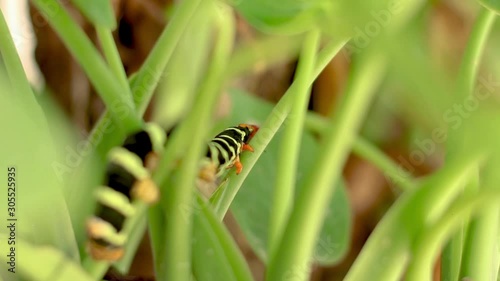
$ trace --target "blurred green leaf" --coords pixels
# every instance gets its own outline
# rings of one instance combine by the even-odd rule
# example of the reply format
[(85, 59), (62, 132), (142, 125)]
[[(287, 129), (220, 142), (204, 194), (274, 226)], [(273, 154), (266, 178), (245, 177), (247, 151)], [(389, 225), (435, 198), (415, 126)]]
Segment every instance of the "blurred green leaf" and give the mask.
[[(0, 129), (4, 132), (8, 132), (8, 136), (2, 138), (0, 149), (2, 171), (0, 175), (1, 182), (7, 183), (7, 167), (16, 167), (16, 209), (15, 216), (20, 226), (17, 230), (17, 237), (35, 245), (50, 245), (58, 249), (73, 260), (79, 260), (78, 249), (64, 196), (64, 187), (66, 183), (61, 176), (63, 169), (73, 170), (58, 158), (55, 151), (65, 147), (64, 143), (58, 138), (53, 139), (49, 134), (47, 127), (40, 124), (46, 118), (33, 119), (27, 114), (25, 106), (17, 96), (5, 94), (0, 88)], [(55, 118), (53, 114), (45, 114), (49, 123)], [(0, 216), (4, 222), (8, 212), (2, 212)], [(9, 229), (1, 228), (0, 233), (5, 233)], [(68, 132), (60, 131), (62, 135)]]
[(351, 35), (355, 37), (364, 37), (368, 40), (381, 34), (391, 25), (390, 29), (401, 27), (411, 17), (424, 1), (418, 0), (395, 1), (391, 0), (374, 0), (370, 1), (356, 0), (345, 1), (317, 0), (310, 1), (292, 0), (271, 1), (263, 0), (249, 1), (233, 0), (233, 5), (254, 27), (264, 32), (283, 34), (297, 34), (319, 27), (325, 34), (334, 35)]
[(317, 10), (319, 9), (321, 4), (328, 1), (323, 0), (303, 1), (291, 0), (277, 1), (257, 0), (255, 1), (235, 1), (235, 8), (255, 27), (264, 31), (269, 31), (282, 30), (280, 31), (288, 30), (284, 33), (300, 33), (311, 29), (315, 27)]
[(193, 212), (194, 223), (193, 226), (193, 246), (192, 250), (193, 268), (193, 272), (196, 280), (203, 281), (221, 280), (248, 281), (253, 280), (252, 275), (244, 258), (237, 245), (224, 225), (217, 219), (207, 203), (203, 202), (199, 196), (197, 202), (194, 206), (188, 206), (184, 211)]
[[(179, 41), (178, 45), (166, 67), (165, 71), (166, 75), (162, 78), (156, 98), (152, 119), (166, 128), (170, 128), (189, 112), (194, 100), (196, 91), (203, 76), (209, 56), (213, 39), (212, 32), (214, 28), (214, 19), (217, 15), (217, 11), (213, 2), (207, 1), (203, 1), (200, 5)], [(192, 46), (197, 46), (197, 48), (192, 48)]]
[[(267, 261), (267, 249), (268, 229), (272, 198), (272, 189), (274, 185), (276, 172), (276, 162), (281, 134), (279, 130), (277, 135), (271, 142), (248, 177), (231, 205), (231, 209), (250, 244), (256, 253), (263, 261)], [(351, 224), (350, 210), (348, 200), (343, 183), (339, 182), (331, 202), (320, 237), (317, 242), (314, 259), (321, 264), (332, 264), (339, 260), (346, 252), (348, 247)], [(232, 95), (233, 108), (230, 120), (232, 125), (240, 123), (262, 123), (271, 111), (272, 105), (235, 90)], [(304, 178), (309, 167), (313, 166), (318, 146), (311, 134), (305, 133), (303, 137), (298, 172), (297, 184), (298, 190), (302, 187)], [(265, 133), (264, 130), (258, 133)]]
[[(16, 238), (15, 251), (16, 258), (15, 263), (9, 263), (13, 260), (6, 255), (11, 254), (8, 243), (1, 243), (0, 247), (2, 254), (0, 257), (0, 280), (19, 280), (42, 281), (50, 280), (53, 281), (65, 281), (69, 280), (76, 281), (89, 281), (93, 280), (79, 265), (70, 259), (63, 253), (54, 248), (45, 246), (36, 246), (20, 238)], [(6, 241), (7, 237), (3, 234), (0, 234), (1, 241)], [(14, 268), (15, 273), (8, 271), (9, 268)]]
[[(85, 220), (95, 211), (95, 198), (93, 192), (96, 187), (101, 183), (105, 168), (105, 162), (100, 160), (95, 151), (95, 139), (83, 139), (83, 135), (78, 136), (73, 124), (71, 124), (66, 115), (60, 110), (58, 105), (52, 98), (52, 93), (46, 91), (37, 96), (37, 100), (46, 116), (51, 116), (48, 125), (48, 131), (51, 135), (51, 139), (58, 144), (55, 150), (57, 161), (53, 162), (51, 167), (54, 171), (59, 181), (63, 181), (63, 193), (69, 213), (76, 240), (82, 246), (87, 238), (85, 228)], [(84, 251), (83, 246), (80, 251)]]
[(487, 8), (496, 12), (496, 13), (500, 13), (500, 0), (478, 0), (479, 3)]
[(115, 17), (111, 3), (111, 1), (105, 0), (72, 0), (73, 4), (79, 8), (79, 9), (91, 23), (95, 26), (100, 26), (108, 28), (112, 30), (116, 29), (116, 22)]

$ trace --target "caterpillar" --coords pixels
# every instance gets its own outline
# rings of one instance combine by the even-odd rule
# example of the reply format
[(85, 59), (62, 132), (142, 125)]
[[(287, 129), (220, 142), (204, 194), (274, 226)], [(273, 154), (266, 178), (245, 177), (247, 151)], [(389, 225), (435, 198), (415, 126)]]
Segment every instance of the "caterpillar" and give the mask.
[[(125, 221), (134, 214), (135, 210), (133, 203), (136, 199), (148, 204), (154, 204), (159, 199), (159, 191), (150, 176), (151, 172), (155, 167), (166, 140), (166, 134), (160, 127), (149, 122), (145, 128), (127, 137), (122, 146), (113, 148), (108, 155), (108, 162), (103, 185), (98, 187), (96, 191), (97, 207), (94, 216), (87, 220), (86, 226), (88, 236), (87, 249), (91, 257), (96, 260), (117, 261), (124, 255), (124, 247), (127, 237), (122, 231)], [(208, 143), (207, 152), (202, 161), (199, 177), (202, 181), (213, 183), (228, 169), (234, 166), (238, 175), (241, 171), (242, 165), (238, 157), (242, 151), (254, 151), (249, 142), (258, 130), (258, 126), (246, 124), (241, 124), (234, 127), (230, 127), (218, 134)]]
[(249, 151), (253, 152), (253, 148), (249, 144), (250, 141), (260, 128), (256, 125), (244, 124), (240, 124), (237, 126), (227, 128), (213, 138), (209, 143), (206, 155), (202, 162), (202, 167), (200, 171), (199, 178), (201, 180), (208, 183), (213, 182), (223, 174), (228, 169), (234, 166), (236, 169), (236, 175), (241, 172), (243, 167), (240, 161), (239, 156), (242, 151)]
[(134, 214), (135, 210), (133, 203), (136, 199), (148, 204), (154, 204), (159, 198), (159, 191), (155, 184), (150, 177), (150, 173), (155, 167), (166, 140), (166, 134), (160, 127), (149, 122), (143, 129), (128, 136), (121, 147), (114, 147), (108, 154), (108, 163), (106, 170), (104, 182), (102, 186), (97, 187), (95, 194), (97, 205), (95, 213), (86, 223), (88, 237), (87, 250), (93, 259), (98, 260), (116, 261), (122, 257), (124, 253), (123, 246), (127, 238), (121, 231), (127, 218)]

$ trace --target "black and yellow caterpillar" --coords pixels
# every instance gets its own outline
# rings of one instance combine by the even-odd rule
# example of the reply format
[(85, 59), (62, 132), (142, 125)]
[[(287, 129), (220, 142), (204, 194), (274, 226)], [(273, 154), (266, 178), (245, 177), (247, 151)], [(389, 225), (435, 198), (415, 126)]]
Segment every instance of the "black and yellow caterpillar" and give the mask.
[(136, 212), (132, 204), (136, 199), (149, 204), (156, 202), (159, 198), (159, 191), (150, 176), (151, 171), (155, 168), (159, 155), (163, 149), (166, 138), (165, 132), (158, 126), (154, 124), (146, 124), (144, 129), (128, 136), (121, 147), (115, 147), (108, 154), (108, 162), (103, 186), (99, 186), (96, 190), (97, 209), (94, 216), (87, 220), (86, 226), (88, 235), (87, 250), (93, 259), (113, 261), (120, 259), (124, 253), (123, 246), (127, 237), (121, 232), (125, 221)]
[(237, 126), (227, 128), (217, 135), (209, 142), (206, 156), (202, 161), (199, 178), (206, 181), (211, 182), (222, 175), (226, 169), (232, 168), (234, 166), (236, 169), (236, 173), (239, 174), (243, 168), (239, 158), (240, 153), (243, 151), (253, 151), (253, 148), (248, 144), (260, 127), (256, 126), (257, 125), (240, 124)]
[[(98, 187), (96, 191), (97, 209), (94, 216), (87, 221), (87, 232), (89, 237), (87, 247), (89, 253), (93, 259), (98, 260), (116, 261), (124, 255), (124, 244), (127, 238), (122, 231), (126, 219), (133, 215), (135, 210), (132, 204), (136, 199), (148, 204), (156, 202), (159, 197), (159, 191), (150, 176), (152, 171), (155, 167), (166, 139), (166, 134), (160, 127), (154, 124), (147, 124), (144, 129), (127, 137), (122, 147), (113, 148), (108, 155), (109, 162), (107, 168), (103, 186)], [(256, 125), (241, 124), (226, 129), (217, 135), (209, 142), (206, 155), (202, 161), (199, 177), (204, 181), (213, 181), (222, 175), (225, 170), (235, 166), (237, 175), (241, 172), (242, 168), (239, 156), (242, 151), (253, 151), (249, 143), (258, 129)]]

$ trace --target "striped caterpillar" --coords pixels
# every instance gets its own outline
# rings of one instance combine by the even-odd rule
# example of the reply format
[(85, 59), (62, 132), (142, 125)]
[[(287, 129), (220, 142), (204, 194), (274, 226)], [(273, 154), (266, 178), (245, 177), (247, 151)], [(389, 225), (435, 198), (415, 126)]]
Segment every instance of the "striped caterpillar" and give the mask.
[[(94, 216), (87, 221), (87, 228), (88, 238), (87, 249), (93, 259), (98, 260), (116, 261), (122, 257), (124, 253), (123, 247), (127, 237), (121, 231), (127, 218), (133, 215), (135, 210), (132, 204), (136, 199), (148, 204), (155, 203), (159, 197), (158, 189), (149, 174), (155, 167), (167, 137), (161, 128), (153, 124), (147, 124), (144, 129), (127, 137), (122, 147), (113, 148), (108, 155), (109, 162), (106, 171), (104, 185), (97, 188), (96, 197), (98, 206)], [(202, 161), (199, 176), (199, 180), (206, 182), (214, 182), (228, 169), (234, 166), (238, 175), (241, 171), (242, 165), (238, 157), (242, 151), (253, 151), (249, 143), (258, 129), (256, 125), (241, 124), (226, 129), (217, 135), (209, 142), (206, 155)]]
[(87, 249), (94, 260), (102, 260), (115, 261), (121, 258), (124, 253), (123, 246), (127, 238), (121, 231), (127, 218), (134, 214), (135, 209), (132, 204), (136, 199), (149, 204), (155, 203), (159, 198), (159, 191), (155, 184), (150, 177), (150, 173), (155, 167), (166, 140), (166, 134), (159, 126), (149, 123), (144, 129), (131, 135), (126, 138), (122, 147), (115, 147), (108, 154), (108, 162), (103, 186), (99, 186), (96, 191), (97, 208), (94, 216), (87, 220), (86, 227), (88, 235)]
[(243, 124), (239, 124), (238, 126), (230, 127), (218, 134), (209, 142), (207, 152), (205, 157), (202, 161), (201, 167), (199, 175), (199, 179), (209, 183), (214, 182), (218, 178), (228, 169), (234, 166), (236, 169), (236, 174), (239, 174), (243, 168), (239, 158), (242, 151), (249, 151), (253, 152), (253, 148), (249, 144), (250, 141), (257, 132), (259, 127), (255, 125)]

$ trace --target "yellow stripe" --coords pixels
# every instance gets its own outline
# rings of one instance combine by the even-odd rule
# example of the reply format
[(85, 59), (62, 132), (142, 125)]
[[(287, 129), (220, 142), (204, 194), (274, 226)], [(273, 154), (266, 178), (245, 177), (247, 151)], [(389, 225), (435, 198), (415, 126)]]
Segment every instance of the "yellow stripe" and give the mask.
[(122, 147), (115, 147), (108, 153), (108, 158), (110, 162), (118, 164), (126, 170), (131, 174), (138, 180), (140, 180), (149, 177), (149, 173), (142, 163), (141, 159), (135, 154)]
[(125, 234), (116, 232), (118, 231), (109, 223), (105, 221), (100, 218), (96, 217), (92, 217), (88, 223), (92, 233), (90, 233), (92, 239), (102, 239), (109, 242), (111, 244), (118, 246), (123, 246), (127, 238)]
[(115, 210), (123, 215), (123, 216), (128, 217), (132, 216), (135, 212), (135, 209), (128, 199), (124, 194), (120, 193), (109, 187), (105, 186), (99, 186), (95, 193), (98, 202)]
[(150, 136), (151, 144), (152, 142), (153, 151), (160, 153), (163, 151), (164, 146), (166, 142), (166, 133), (161, 127), (154, 123), (147, 123), (145, 126), (145, 130), (148, 134)]

